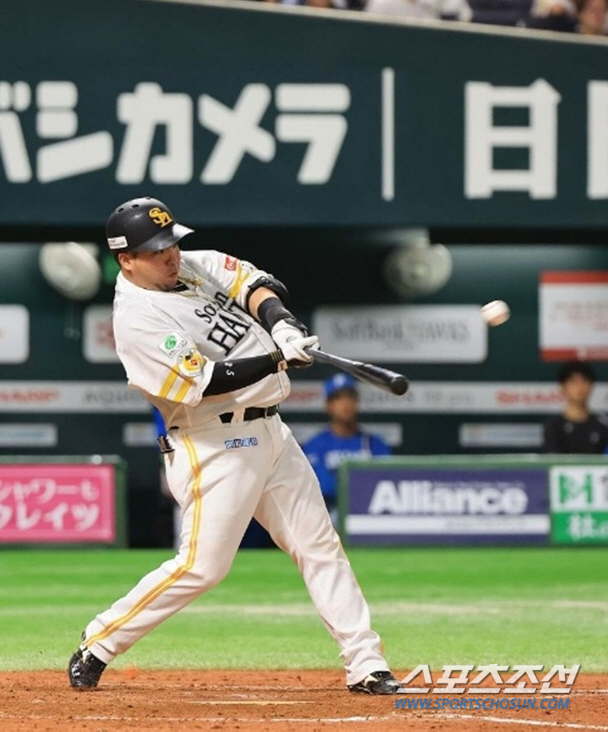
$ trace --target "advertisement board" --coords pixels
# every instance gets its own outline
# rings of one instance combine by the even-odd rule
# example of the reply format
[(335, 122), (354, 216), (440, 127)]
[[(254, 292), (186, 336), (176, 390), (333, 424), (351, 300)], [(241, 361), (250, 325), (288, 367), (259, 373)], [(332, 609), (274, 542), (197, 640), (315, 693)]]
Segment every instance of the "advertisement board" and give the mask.
[(608, 271), (564, 271), (542, 272), (539, 285), (539, 340), (542, 359), (546, 361), (565, 361), (570, 359), (593, 360), (608, 360), (608, 348), (606, 341), (608, 330)]
[(567, 39), (518, 30), (428, 21), (417, 24), (340, 11), (286, 12), (270, 3), (150, 2), (135, 0), (29, 0), (25, 15), (22, 0), (3, 0), (0, 33), (0, 222), (10, 226), (98, 226), (117, 204), (151, 189), (162, 200), (179, 201), (179, 219), (193, 225), (331, 225), (499, 227), (597, 227), (604, 224), (608, 184), (608, 45), (570, 34)]
[(349, 544), (511, 544), (516, 543), (547, 544), (549, 540), (548, 492), (546, 471), (533, 468), (489, 469), (480, 470), (469, 467), (383, 467), (381, 460), (374, 467), (349, 464), (347, 505), (343, 531)]
[(409, 305), (377, 306), (320, 307), (315, 311), (313, 319), (313, 332), (317, 334), (326, 349), (348, 358), (359, 359), (363, 353), (367, 359), (373, 362), (406, 363), (479, 363), (487, 358), (487, 326), (481, 318), (479, 305)]
[(346, 461), (339, 467), (339, 527), (344, 542), (353, 545), (577, 545), (608, 544), (608, 460), (603, 455), (479, 454), (469, 455), (402, 456)]
[(30, 345), (30, 313), (25, 306), (18, 304), (5, 304), (0, 306), (0, 363), (15, 364), (22, 363), (28, 360)]
[(552, 541), (557, 544), (608, 544), (608, 464), (606, 467), (588, 466), (556, 466), (550, 470), (550, 482), (552, 533)]
[(0, 544), (99, 544), (120, 545), (124, 544), (123, 526), (124, 522), (123, 489), (115, 464), (65, 463), (44, 463), (32, 461), (18, 464), (0, 464)]

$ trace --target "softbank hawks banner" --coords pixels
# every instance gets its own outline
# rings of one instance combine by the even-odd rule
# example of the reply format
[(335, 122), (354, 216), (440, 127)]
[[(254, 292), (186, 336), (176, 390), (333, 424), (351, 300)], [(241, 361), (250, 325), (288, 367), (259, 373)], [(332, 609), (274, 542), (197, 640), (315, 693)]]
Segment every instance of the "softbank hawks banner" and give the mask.
[(480, 305), (432, 305), (422, 306), (409, 304), (404, 306), (323, 307), (315, 310), (312, 329), (318, 336), (325, 349), (349, 358), (360, 359), (362, 353), (370, 362), (409, 363), (478, 363), (487, 358), (487, 326), (480, 317)]

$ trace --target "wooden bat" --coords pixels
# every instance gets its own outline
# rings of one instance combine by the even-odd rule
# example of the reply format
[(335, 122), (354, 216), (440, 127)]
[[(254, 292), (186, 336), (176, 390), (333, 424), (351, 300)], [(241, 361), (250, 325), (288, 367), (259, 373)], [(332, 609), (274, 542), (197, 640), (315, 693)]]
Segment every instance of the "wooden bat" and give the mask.
[(409, 387), (409, 380), (403, 375), (377, 365), (349, 359), (325, 352), (321, 350), (306, 349), (309, 354), (313, 356), (316, 361), (334, 366), (358, 379), (396, 395), (404, 395)]

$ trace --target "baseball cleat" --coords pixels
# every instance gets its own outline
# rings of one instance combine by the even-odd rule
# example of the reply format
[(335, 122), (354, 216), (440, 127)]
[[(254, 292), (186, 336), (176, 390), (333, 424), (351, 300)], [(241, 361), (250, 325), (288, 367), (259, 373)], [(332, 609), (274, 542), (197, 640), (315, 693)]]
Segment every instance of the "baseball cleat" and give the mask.
[(400, 687), (399, 683), (395, 678), (390, 671), (378, 671), (370, 674), (358, 683), (347, 686), (351, 692), (362, 693), (373, 695), (393, 695), (397, 693)]
[(87, 649), (79, 648), (70, 659), (67, 671), (71, 687), (81, 689), (92, 688), (96, 687), (103, 672), (107, 665), (101, 661), (89, 651)]

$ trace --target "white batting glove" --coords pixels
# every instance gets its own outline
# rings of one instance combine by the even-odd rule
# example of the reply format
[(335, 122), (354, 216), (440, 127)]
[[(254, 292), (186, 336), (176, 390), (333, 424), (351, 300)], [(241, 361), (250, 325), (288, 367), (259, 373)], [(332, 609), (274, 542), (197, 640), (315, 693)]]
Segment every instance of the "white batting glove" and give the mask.
[(303, 368), (312, 365), (315, 357), (311, 355), (304, 349), (310, 349), (315, 350), (319, 349), (319, 345), (318, 336), (311, 336), (295, 338), (285, 343), (280, 349), (288, 365), (298, 368)]
[(273, 327), (271, 331), (272, 338), (276, 344), (281, 350), (285, 359), (289, 364), (298, 367), (310, 366), (315, 358), (304, 349), (308, 349), (316, 350), (320, 348), (318, 337), (313, 335), (309, 336), (304, 336), (302, 332), (296, 327), (288, 323), (284, 320), (280, 320)]

